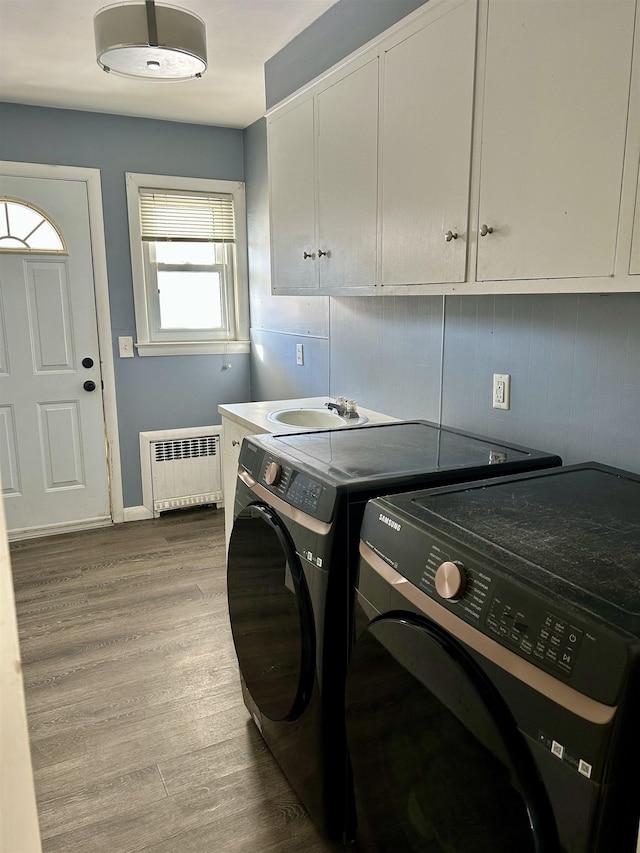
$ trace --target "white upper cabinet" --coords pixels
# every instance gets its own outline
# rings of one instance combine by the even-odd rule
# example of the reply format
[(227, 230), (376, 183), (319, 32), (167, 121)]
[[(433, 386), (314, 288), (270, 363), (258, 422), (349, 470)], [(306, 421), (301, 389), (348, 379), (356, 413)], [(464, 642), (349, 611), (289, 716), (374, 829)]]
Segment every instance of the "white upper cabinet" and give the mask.
[(270, 112), (268, 117), (273, 293), (340, 294), (610, 292), (640, 290), (640, 197), (636, 200), (640, 144), (640, 0), (430, 0), (399, 23)]
[(269, 155), (272, 243), (272, 292), (321, 293), (374, 288), (377, 274), (378, 62), (376, 58), (343, 77), (314, 96), (305, 99), (292, 109), (272, 117), (269, 123)]
[(380, 140), (381, 234), (381, 285), (400, 285), (439, 282), (461, 282), (465, 280), (468, 239), (468, 216), (476, 37), (476, 0), (467, 0), (461, 4), (444, 7), (428, 25), (388, 49), (384, 55)]
[(318, 268), (322, 289), (335, 289), (372, 287), (376, 284), (377, 168), (378, 95), (378, 63), (376, 58), (318, 95), (318, 232)]
[(572, 0), (489, 0), (481, 137), (477, 272), (477, 281), (612, 276), (614, 268), (626, 136), (635, 10), (634, 0), (601, 0), (577, 3)]
[(272, 249), (272, 289), (274, 293), (295, 291), (300, 292), (317, 289), (315, 218), (315, 167), (314, 102), (310, 99), (304, 100), (289, 111), (272, 118), (269, 123), (268, 144), (270, 183), (270, 209)]

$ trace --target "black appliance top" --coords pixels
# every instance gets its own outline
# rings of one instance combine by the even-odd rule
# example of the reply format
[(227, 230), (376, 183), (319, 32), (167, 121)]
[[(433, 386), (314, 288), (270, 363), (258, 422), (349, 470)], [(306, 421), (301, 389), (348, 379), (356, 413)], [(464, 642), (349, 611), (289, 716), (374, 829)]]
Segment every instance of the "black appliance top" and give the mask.
[(354, 490), (385, 482), (406, 482), (408, 489), (426, 474), (433, 474), (434, 485), (438, 483), (438, 473), (473, 468), (473, 478), (493, 476), (500, 465), (500, 474), (510, 470), (519, 471), (561, 464), (561, 459), (551, 454), (437, 425), (423, 420), (384, 423), (339, 429), (281, 435), (261, 435), (250, 438), (273, 456), (284, 460), (341, 488)]
[(385, 498), (385, 503), (446, 536), (448, 540), (470, 547), (510, 573), (583, 608), (640, 638), (640, 476), (596, 463), (584, 464), (508, 476), (504, 478), (399, 495)]

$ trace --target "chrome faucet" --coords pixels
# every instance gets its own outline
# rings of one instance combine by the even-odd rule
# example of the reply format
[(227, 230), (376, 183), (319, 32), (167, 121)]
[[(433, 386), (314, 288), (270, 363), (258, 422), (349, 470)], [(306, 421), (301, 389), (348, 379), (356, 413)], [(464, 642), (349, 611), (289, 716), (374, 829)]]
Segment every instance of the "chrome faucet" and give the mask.
[(360, 417), (357, 411), (357, 404), (355, 400), (347, 400), (345, 397), (341, 396), (336, 398), (336, 403), (332, 403), (330, 402), (325, 404), (329, 410), (333, 410), (340, 416), (346, 419), (356, 419)]
[(346, 416), (346, 406), (339, 403), (329, 402), (325, 404), (328, 409), (336, 412), (339, 416), (344, 417)]

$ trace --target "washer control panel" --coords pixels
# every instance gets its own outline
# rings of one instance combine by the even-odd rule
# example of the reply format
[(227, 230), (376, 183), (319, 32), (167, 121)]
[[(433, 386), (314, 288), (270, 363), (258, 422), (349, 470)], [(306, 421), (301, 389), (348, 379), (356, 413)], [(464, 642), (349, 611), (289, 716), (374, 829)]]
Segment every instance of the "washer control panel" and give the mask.
[(486, 627), (508, 645), (515, 645), (524, 655), (545, 663), (562, 674), (570, 675), (572, 671), (580, 649), (584, 632), (570, 622), (549, 611), (528, 606), (510, 604), (508, 595), (496, 595), (491, 602), (490, 609), (485, 621)]
[(445, 551), (433, 542), (419, 586), (444, 599), (460, 602), (470, 621), (479, 621), (489, 633), (506, 645), (517, 648), (522, 655), (536, 660), (564, 675), (571, 675), (583, 636), (583, 631), (556, 613), (541, 606), (529, 596), (524, 595), (485, 571), (473, 568), (459, 560), (445, 559)]
[(360, 531), (362, 541), (401, 575), (439, 604), (484, 634), (536, 666), (594, 697), (611, 704), (616, 700), (628, 663), (625, 640), (591, 619), (590, 615), (551, 595), (508, 567), (490, 563), (468, 547), (413, 523), (393, 509), (382, 498), (369, 501)]

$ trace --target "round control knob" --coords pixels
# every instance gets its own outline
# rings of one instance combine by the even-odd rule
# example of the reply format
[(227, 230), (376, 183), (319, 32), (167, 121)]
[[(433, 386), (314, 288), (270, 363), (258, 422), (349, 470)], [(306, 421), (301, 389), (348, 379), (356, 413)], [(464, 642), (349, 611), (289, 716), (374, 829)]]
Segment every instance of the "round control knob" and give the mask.
[(282, 471), (280, 464), (272, 461), (268, 465), (265, 471), (265, 482), (271, 486), (277, 485), (280, 479)]
[(437, 568), (435, 576), (435, 584), (438, 594), (443, 598), (451, 600), (455, 600), (461, 598), (464, 592), (466, 585), (466, 576), (463, 565), (459, 562), (445, 561)]

